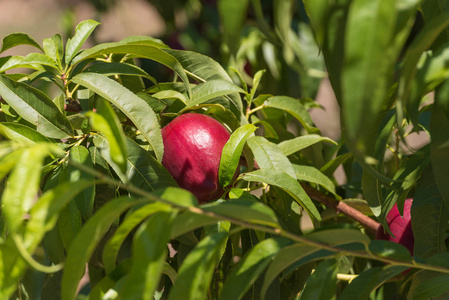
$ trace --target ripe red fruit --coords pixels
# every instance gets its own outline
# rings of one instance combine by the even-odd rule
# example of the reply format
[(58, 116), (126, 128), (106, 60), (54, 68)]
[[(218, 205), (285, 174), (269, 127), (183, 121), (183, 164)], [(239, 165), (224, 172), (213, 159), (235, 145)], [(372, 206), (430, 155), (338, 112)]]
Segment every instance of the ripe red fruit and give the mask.
[(407, 199), (405, 200), (403, 216), (402, 218), (400, 214), (396, 203), (387, 215), (386, 220), (392, 233), (393, 233), (394, 237), (385, 232), (382, 226), (379, 227), (376, 233), (376, 240), (386, 240), (398, 243), (406, 247), (413, 256), (414, 238), (411, 223), (411, 215), (410, 213), (413, 199)]
[(196, 113), (187, 113), (177, 117), (162, 129), (162, 135), (164, 146), (164, 152), (162, 163), (173, 177), (180, 187), (190, 191), (195, 195), (200, 203), (207, 202), (219, 198), (224, 191), (220, 186), (218, 176), (219, 165), (223, 147), (230, 138), (230, 133), (222, 124), (213, 118), (208, 116)]

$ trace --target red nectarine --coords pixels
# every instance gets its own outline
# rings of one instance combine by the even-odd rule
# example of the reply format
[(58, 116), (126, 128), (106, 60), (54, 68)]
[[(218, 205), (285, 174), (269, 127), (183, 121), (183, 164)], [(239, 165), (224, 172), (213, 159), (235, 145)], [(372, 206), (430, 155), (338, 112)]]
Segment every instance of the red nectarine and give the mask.
[(180, 187), (190, 191), (195, 195), (200, 203), (206, 202), (217, 199), (222, 195), (224, 191), (219, 184), (218, 174), (221, 155), (223, 147), (230, 138), (230, 134), (226, 127), (212, 117), (196, 113), (187, 113), (177, 117), (162, 129), (162, 135), (164, 146), (164, 153), (162, 163), (173, 177)]
[(398, 243), (406, 247), (410, 252), (413, 256), (414, 238), (411, 223), (411, 208), (413, 199), (406, 199), (405, 201), (403, 214), (402, 218), (397, 207), (397, 204), (395, 204), (386, 216), (386, 220), (389, 227), (394, 236), (394, 237), (385, 232), (382, 226), (379, 227), (376, 233), (376, 240), (386, 240)]

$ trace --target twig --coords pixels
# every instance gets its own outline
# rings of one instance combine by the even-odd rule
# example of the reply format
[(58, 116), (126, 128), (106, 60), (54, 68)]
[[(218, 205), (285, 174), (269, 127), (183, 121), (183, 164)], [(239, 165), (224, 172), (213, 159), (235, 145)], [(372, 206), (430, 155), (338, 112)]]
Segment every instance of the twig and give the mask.
[(378, 222), (365, 215), (359, 211), (343, 202), (335, 199), (318, 191), (315, 189), (305, 184), (301, 184), (306, 192), (312, 199), (321, 203), (329, 207), (335, 208), (337, 211), (342, 213), (354, 220), (358, 222), (366, 228), (374, 232), (377, 230), (380, 225)]

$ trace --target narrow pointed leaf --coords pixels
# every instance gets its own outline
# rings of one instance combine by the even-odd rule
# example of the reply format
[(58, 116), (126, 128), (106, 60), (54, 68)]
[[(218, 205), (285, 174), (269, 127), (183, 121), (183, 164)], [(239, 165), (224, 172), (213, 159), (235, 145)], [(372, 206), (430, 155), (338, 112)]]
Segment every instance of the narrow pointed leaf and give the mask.
[[(169, 49), (164, 49), (164, 51), (175, 57), (185, 70), (195, 79), (200, 82), (204, 82), (217, 79), (233, 82), (231, 78), (221, 65), (210, 57), (191, 51), (185, 51)], [(244, 125), (242, 112), (243, 106), (240, 96), (236, 94), (232, 94), (227, 96), (235, 107), (235, 109), (231, 109), (237, 117)]]
[(403, 61), (403, 65), (400, 80), (399, 78), (398, 101), (401, 101), (411, 117), (414, 125), (417, 125), (418, 119), (417, 120), (418, 115), (419, 99), (409, 99), (412, 90), (411, 86), (416, 75), (417, 71), (417, 66), (422, 54), (431, 47), (432, 44), (437, 38), (449, 25), (449, 12), (445, 12), (431, 19), (420, 32), (409, 47)]
[(39, 50), (43, 51), (40, 45), (31, 37), (27, 34), (23, 33), (13, 33), (4, 37), (2, 41), (2, 46), (0, 52), (0, 53), (6, 51), (6, 50), (16, 46), (23, 45), (27, 45), (32, 46), (39, 49)]
[(317, 143), (322, 142), (327, 142), (336, 145), (338, 144), (334, 141), (332, 139), (315, 134), (310, 134), (308, 135), (300, 136), (289, 140), (283, 141), (277, 145), (287, 157), (288, 156), (304, 149)]
[(219, 181), (221, 186), (226, 186), (230, 184), (233, 178), (237, 168), (239, 164), (240, 157), (247, 139), (257, 128), (251, 124), (246, 124), (236, 130), (232, 133), (230, 138), (223, 148), (222, 154), (220, 162), (219, 173)]
[(169, 295), (169, 300), (172, 299), (174, 300), (183, 298), (195, 300), (206, 299), (209, 286), (212, 279), (213, 273), (219, 261), (220, 249), (226, 244), (228, 233), (224, 232), (218, 232), (207, 236), (197, 244), (197, 245), (188, 255), (184, 260), (179, 270), (177, 279)]
[(102, 74), (106, 76), (117, 75), (140, 76), (148, 79), (155, 83), (156, 83), (155, 79), (142, 69), (135, 65), (127, 63), (119, 62), (97, 62), (84, 70), (84, 72), (98, 73)]
[(166, 245), (169, 239), (170, 228), (175, 214), (169, 211), (160, 211), (153, 215), (139, 227), (134, 237), (133, 246), (133, 261), (131, 269), (124, 283), (123, 289), (121, 292), (122, 299), (137, 300), (152, 300), (154, 292), (158, 286), (159, 282), (164, 266), (165, 259), (167, 255), (167, 249)]
[(118, 166), (112, 160), (109, 153), (107, 140), (103, 137), (97, 136), (94, 140), (95, 145), (100, 149), (102, 156), (112, 167), (120, 177), (123, 182), (129, 182), (138, 187), (144, 190), (151, 191), (170, 186), (176, 187), (178, 186), (176, 182), (167, 170), (147, 151), (130, 139), (129, 138), (125, 138), (127, 155), (127, 168), (125, 173), (121, 172)]
[(296, 176), (299, 181), (305, 181), (316, 184), (320, 185), (326, 189), (328, 191), (334, 194), (336, 194), (335, 187), (334, 183), (325, 175), (316, 168), (311, 166), (299, 165), (293, 164), (293, 168), (295, 169)]
[(178, 74), (187, 89), (189, 95), (191, 95), (191, 90), (188, 78), (185, 71), (179, 61), (174, 57), (168, 53), (157, 47), (146, 45), (114, 43), (107, 44), (100, 44), (92, 48), (85, 50), (75, 57), (72, 63), (76, 64), (84, 60), (114, 53), (125, 54), (148, 59), (155, 61), (171, 69)]
[(142, 99), (115, 81), (103, 75), (94, 73), (81, 73), (72, 78), (73, 82), (86, 87), (109, 101), (117, 107), (132, 121), (152, 147), (158, 160), (161, 161), (163, 154), (163, 146), (162, 137), (158, 120), (156, 115), (149, 105)]
[(286, 192), (296, 200), (307, 212), (311, 217), (317, 220), (321, 220), (320, 214), (310, 198), (296, 179), (290, 176), (283, 171), (268, 169), (261, 169), (252, 172), (241, 175), (241, 178), (246, 181), (261, 182), (276, 186), (280, 188)]
[(209, 225), (216, 224), (220, 221), (215, 218), (201, 214), (196, 214), (189, 211), (186, 211), (179, 214), (175, 220), (172, 227), (171, 238), (175, 238), (182, 235), (187, 233), (195, 229)]
[(399, 274), (407, 269), (407, 267), (397, 266), (388, 266), (384, 267), (374, 267), (365, 271), (356, 277), (344, 290), (339, 299), (345, 300), (368, 299), (372, 291), (388, 280)]
[[(84, 189), (82, 193), (78, 194), (75, 198), (75, 201), (79, 211), (84, 220), (86, 220), (91, 217), (94, 207), (96, 188), (95, 184), (96, 180), (94, 176), (87, 172), (80, 171), (76, 166), (70, 165), (68, 167), (68, 174), (70, 182), (74, 185), (78, 185), (78, 181), (86, 180), (93, 183), (93, 185)], [(78, 164), (82, 165), (86, 168), (93, 171), (94, 167), (91, 155), (88, 149), (83, 146), (75, 146), (71, 148), (69, 155), (70, 162), (74, 162)]]
[(337, 291), (337, 279), (338, 263), (336, 259), (326, 259), (317, 265), (314, 272), (310, 275), (306, 282), (304, 290), (302, 291), (300, 299), (302, 300), (329, 299), (334, 299)]
[(198, 85), (192, 89), (193, 94), (192, 95), (192, 100), (188, 104), (183, 110), (183, 111), (218, 97), (227, 95), (233, 93), (245, 93), (244, 90), (233, 83), (225, 80), (216, 79), (214, 80), (210, 80), (205, 82)]
[(29, 144), (33, 144), (41, 142), (45, 142), (50, 143), (52, 141), (37, 131), (25, 125), (19, 123), (9, 122), (2, 122), (0, 125), (0, 134), (6, 138), (12, 140), (23, 143)]
[(37, 125), (37, 130), (44, 135), (51, 138), (66, 138), (73, 135), (71, 125), (67, 118), (61, 113), (57, 107), (48, 96), (38, 90), (31, 87), (23, 83), (16, 82), (0, 74), (0, 94), (5, 101), (23, 118), (33, 124)]
[(272, 257), (283, 248), (292, 243), (288, 240), (279, 238), (270, 238), (259, 243), (250, 250), (248, 252), (228, 276), (223, 286), (220, 296), (221, 299), (241, 299), (244, 294), (257, 279), (259, 276), (265, 269), (271, 261)]
[(449, 218), (449, 209), (446, 198), (442, 197), (434, 178), (434, 174), (431, 169), (427, 169), (417, 184), (412, 207), (411, 212), (412, 227), (414, 239), (414, 250), (413, 254), (417, 256), (426, 258), (439, 253), (447, 251), (445, 242), (446, 238), (446, 229)]
[(279, 109), (287, 112), (297, 119), (301, 124), (305, 128), (309, 134), (319, 134), (319, 129), (313, 126), (311, 118), (308, 112), (303, 104), (297, 99), (285, 96), (273, 96), (268, 99), (263, 105), (269, 107)]
[(127, 153), (125, 143), (125, 136), (120, 121), (109, 102), (100, 99), (97, 102), (97, 113), (89, 112), (88, 115), (90, 118), (91, 124), (94, 129), (102, 133), (108, 141), (109, 147), (109, 153), (111, 158), (124, 173), (127, 167)]
[(323, 230), (315, 231), (311, 233), (304, 236), (306, 238), (318, 242), (332, 246), (341, 245), (351, 243), (361, 243), (367, 245), (370, 243), (370, 238), (366, 235), (359, 231), (354, 229), (329, 229)]
[(81, 48), (93, 31), (100, 23), (96, 21), (92, 20), (86, 20), (81, 22), (77, 25), (75, 30), (75, 34), (72, 38), (67, 41), (65, 55), (65, 64), (69, 64), (73, 58)]
[(46, 191), (39, 199), (30, 211), (30, 218), (27, 223), (24, 236), (24, 240), (27, 245), (27, 248), (33, 251), (35, 247), (37, 247), (43, 238), (45, 234), (55, 226), (58, 219), (59, 213), (74, 197), (88, 187), (92, 186), (93, 182), (85, 181), (80, 180), (75, 184), (69, 182), (61, 183), (53, 189)]
[(449, 290), (449, 274), (441, 274), (443, 275), (436, 276), (422, 282), (418, 285), (411, 291), (412, 299), (417, 300), (422, 300), (433, 299), (436, 297), (448, 292)]
[(263, 285), (260, 293), (264, 296), (263, 300), (266, 299), (266, 293), (269, 287), (275, 278), (283, 271), (288, 267), (293, 264), (297, 261), (318, 250), (318, 248), (312, 246), (301, 244), (292, 244), (294, 245), (287, 246), (280, 250), (275, 256), (269, 266), (265, 274), (264, 279)]
[(234, 199), (229, 201), (216, 203), (207, 204), (202, 206), (201, 207), (206, 211), (215, 213), (219, 215), (225, 216), (236, 219), (243, 220), (247, 222), (266, 225), (274, 227), (279, 227), (278, 221), (276, 216), (274, 212), (267, 206), (257, 201), (250, 200), (246, 199)]
[(291, 163), (288, 159), (282, 152), (277, 145), (260, 136), (254, 136), (247, 139), (247, 143), (254, 155), (255, 159), (261, 169), (272, 169), (278, 171), (282, 171), (286, 173), (291, 177), (296, 179), (296, 174)]
[(136, 227), (140, 224), (147, 218), (157, 212), (163, 210), (167, 210), (167, 205), (160, 203), (152, 203), (142, 207), (128, 215), (121, 225), (117, 229), (111, 239), (109, 239), (103, 249), (102, 259), (106, 274), (109, 274), (115, 269), (117, 257), (121, 246), (127, 237), (132, 231)]
[(55, 34), (52, 38), (48, 38), (43, 40), (43, 49), (46, 55), (55, 60), (60, 68), (62, 67), (63, 53), (63, 43), (62, 38), (60, 34)]
[(45, 144), (38, 144), (38, 145), (23, 150), (19, 158), (19, 162), (15, 166), (8, 179), (8, 182), (2, 196), (2, 212), (5, 218), (10, 232), (15, 232), (23, 221), (24, 214), (30, 210), (38, 193), (42, 167), (44, 158), (50, 154), (49, 149)]
[(29, 65), (38, 64), (48, 66), (58, 70), (58, 66), (56, 61), (52, 58), (44, 54), (40, 53), (31, 53), (24, 57), (24, 58), (21, 62), (21, 64), (31, 64)]
[(125, 197), (121, 197), (110, 201), (100, 208), (95, 215), (92, 216), (72, 242), (67, 254), (64, 271), (61, 284), (61, 300), (75, 300), (78, 283), (82, 276), (85, 270), (85, 265), (93, 253), (95, 249), (111, 225), (124, 211), (140, 202), (131, 198)]

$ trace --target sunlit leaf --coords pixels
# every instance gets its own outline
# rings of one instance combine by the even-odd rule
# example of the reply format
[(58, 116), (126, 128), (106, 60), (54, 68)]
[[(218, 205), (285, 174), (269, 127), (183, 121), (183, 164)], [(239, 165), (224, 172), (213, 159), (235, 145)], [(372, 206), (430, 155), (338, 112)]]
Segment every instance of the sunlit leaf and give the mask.
[(236, 130), (232, 133), (230, 138), (223, 148), (220, 162), (219, 173), (219, 181), (221, 186), (226, 186), (230, 184), (233, 178), (237, 168), (239, 164), (240, 157), (247, 139), (247, 138), (258, 128), (251, 124), (246, 124)]
[(139, 227), (134, 237), (133, 246), (133, 262), (130, 272), (123, 283), (123, 289), (120, 294), (123, 299), (149, 300), (153, 299), (153, 294), (157, 287), (164, 266), (164, 262), (168, 251), (166, 245), (169, 239), (170, 228), (175, 215), (170, 210), (157, 212), (153, 215)]
[(4, 37), (2, 41), (2, 46), (0, 52), (0, 53), (6, 51), (6, 50), (16, 46), (23, 45), (27, 45), (32, 46), (42, 51), (43, 51), (40, 45), (31, 37), (27, 34), (23, 33), (13, 33)]
[(184, 260), (179, 270), (177, 279), (169, 295), (169, 299), (178, 299), (185, 298), (194, 300), (195, 299), (206, 299), (208, 290), (215, 268), (219, 261), (219, 257), (220, 249), (226, 244), (228, 233), (224, 232), (218, 232), (207, 236), (197, 244), (195, 248), (190, 252)]
[(149, 105), (142, 99), (115, 81), (103, 75), (94, 73), (81, 73), (72, 78), (73, 82), (86, 87), (109, 101), (121, 110), (135, 125), (150, 144), (155, 152), (157, 159), (161, 162), (163, 154), (163, 146), (159, 123), (156, 115)]
[(79, 23), (76, 27), (75, 31), (75, 35), (67, 41), (65, 55), (65, 64), (69, 64), (91, 34), (96, 27), (100, 24), (96, 21), (92, 20), (86, 20)]
[(0, 94), (5, 101), (23, 118), (29, 122), (37, 126), (37, 130), (44, 135), (51, 138), (65, 138), (73, 135), (71, 125), (67, 118), (62, 114), (50, 98), (42, 92), (23, 83), (16, 82), (3, 75), (0, 75)]
[(252, 172), (241, 175), (241, 179), (248, 181), (261, 182), (276, 186), (280, 188), (286, 192), (294, 198), (307, 212), (311, 217), (317, 220), (322, 220), (318, 211), (310, 198), (296, 179), (290, 176), (283, 171), (268, 169), (261, 169)]

